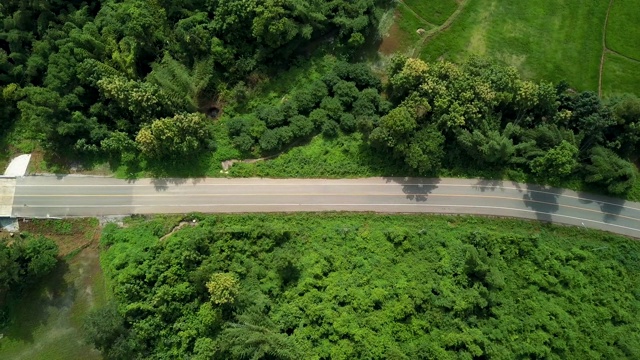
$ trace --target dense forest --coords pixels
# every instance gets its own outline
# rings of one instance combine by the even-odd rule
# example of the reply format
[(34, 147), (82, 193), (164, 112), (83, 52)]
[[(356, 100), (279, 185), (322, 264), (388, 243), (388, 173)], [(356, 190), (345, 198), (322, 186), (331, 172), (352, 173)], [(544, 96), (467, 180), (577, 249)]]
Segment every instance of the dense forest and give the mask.
[(538, 182), (561, 184), (571, 178), (593, 184), (594, 188), (619, 195), (631, 189), (638, 173), (630, 159), (635, 159), (640, 141), (640, 99), (631, 95), (602, 100), (593, 92), (576, 92), (565, 84), (537, 83), (522, 79), (514, 68), (474, 58), (460, 65), (444, 62), (429, 64), (417, 59), (396, 56), (391, 59), (384, 86), (366, 65), (337, 62), (332, 70), (319, 79), (304, 84), (276, 104), (262, 104), (250, 113), (230, 118), (226, 123), (235, 146), (255, 156), (272, 153), (319, 132), (328, 137), (359, 131), (364, 136), (376, 157), (396, 160), (397, 175), (437, 176), (442, 168), (494, 169), (499, 172), (514, 171), (526, 174)]
[(54, 241), (41, 236), (35, 236), (25, 233), (18, 236), (0, 239), (0, 327), (4, 326), (8, 316), (7, 308), (5, 308), (7, 297), (11, 295), (19, 295), (22, 290), (53, 270), (57, 263), (58, 247)]
[(193, 0), (181, 1), (113, 0), (71, 1), (53, 0), (31, 1), (10, 0), (1, 2), (0, 9), (3, 25), (0, 29), (0, 129), (4, 132), (17, 125), (19, 138), (34, 141), (47, 151), (81, 156), (126, 152), (134, 149), (149, 157), (173, 157), (213, 146), (207, 119), (202, 115), (216, 98), (232, 90), (234, 85), (254, 72), (265, 73), (278, 68), (285, 68), (291, 59), (305, 52), (303, 47), (314, 41), (330, 37), (336, 39), (347, 49), (361, 45), (380, 15), (380, 8), (389, 0), (321, 1), (279, 0)]
[[(640, 139), (640, 100), (632, 95), (601, 99), (593, 92), (572, 90), (567, 83), (535, 82), (522, 78), (514, 68), (474, 58), (460, 65), (444, 62), (429, 63), (397, 55), (387, 60), (387, 70), (374, 74), (369, 65), (343, 62), (372, 34), (387, 0), (311, 1), (194, 0), (182, 2), (130, 0), (124, 1), (106, 0), (88, 3), (76, 1), (4, 2), (0, 8), (4, 20), (0, 38), (1, 130), (12, 133), (14, 143), (23, 140), (37, 143), (45, 152), (73, 157), (99, 156), (135, 168), (144, 158), (170, 168), (172, 160), (184, 161), (185, 155), (216, 152), (216, 139), (232, 143), (245, 157), (273, 155), (320, 134), (329, 138), (357, 132), (366, 139), (366, 144), (379, 159), (396, 159), (396, 175), (438, 176), (443, 168), (494, 169), (500, 174), (511, 171), (526, 175), (529, 181), (563, 185), (569, 180), (590, 183), (594, 189), (621, 196), (630, 190), (637, 176), (635, 161)], [(318, 78), (299, 84), (278, 100), (246, 107), (247, 84), (255, 77), (287, 70), (293, 63), (305, 62), (313, 46), (331, 40), (333, 50), (342, 49), (332, 67)], [(232, 105), (218, 127), (206, 114), (222, 100)]]
[(268, 215), (186, 216), (187, 226), (165, 237), (182, 220), (178, 218), (132, 219), (126, 228), (106, 227), (102, 239), (103, 253), (102, 264), (113, 290), (114, 303), (91, 314), (87, 323), (87, 336), (109, 359), (392, 359), (635, 358), (640, 351), (640, 272), (639, 243), (599, 232), (520, 221), (443, 216), (401, 216), (326, 214)]

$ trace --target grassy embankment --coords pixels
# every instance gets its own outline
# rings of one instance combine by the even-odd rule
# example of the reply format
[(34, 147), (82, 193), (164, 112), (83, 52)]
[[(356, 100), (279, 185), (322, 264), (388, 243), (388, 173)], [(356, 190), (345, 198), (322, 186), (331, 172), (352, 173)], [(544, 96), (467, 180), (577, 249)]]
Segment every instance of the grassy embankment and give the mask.
[(60, 260), (54, 271), (22, 294), (14, 296), (9, 302), (9, 325), (0, 331), (4, 335), (0, 342), (0, 359), (31, 360), (101, 359), (100, 354), (89, 345), (85, 343), (82, 328), (85, 315), (90, 309), (104, 305), (108, 296), (103, 275), (99, 262), (99, 252), (97, 243), (100, 233), (96, 219), (79, 219), (77, 220), (33, 220), (27, 223), (20, 223), (21, 230), (36, 234), (41, 234), (56, 241), (60, 250)]

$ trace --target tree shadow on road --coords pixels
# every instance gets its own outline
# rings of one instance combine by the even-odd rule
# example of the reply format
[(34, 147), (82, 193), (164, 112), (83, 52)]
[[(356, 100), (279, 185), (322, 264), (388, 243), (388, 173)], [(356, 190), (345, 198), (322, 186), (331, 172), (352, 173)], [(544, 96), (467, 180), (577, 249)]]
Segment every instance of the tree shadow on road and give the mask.
[(510, 186), (516, 188), (520, 192), (522, 192), (521, 184), (513, 181), (508, 181), (506, 182), (502, 180), (490, 179), (480, 179), (475, 185), (474, 183), (473, 189), (478, 190), (482, 192), (500, 190), (504, 192), (505, 190), (504, 186)]
[(169, 189), (170, 186), (180, 186), (189, 183), (195, 185), (202, 182), (202, 178), (154, 178), (150, 180), (154, 187), (156, 192), (163, 192)]
[(562, 193), (562, 189), (550, 188), (538, 185), (527, 184), (525, 188), (527, 192), (523, 195), (523, 199), (525, 206), (535, 211), (537, 220), (552, 223), (552, 214), (557, 212), (559, 208), (558, 197)]
[(603, 221), (608, 223), (616, 220), (621, 213), (625, 205), (626, 201), (623, 199), (614, 198), (596, 195), (588, 193), (582, 192), (578, 193), (580, 203), (587, 204), (597, 203), (600, 209), (603, 214)]
[(396, 183), (402, 185), (402, 191), (406, 194), (406, 198), (412, 201), (419, 202), (426, 202), (430, 193), (437, 188), (441, 179), (437, 178), (424, 178), (426, 179), (403, 177), (405, 178), (391, 177), (385, 177), (386, 183)]

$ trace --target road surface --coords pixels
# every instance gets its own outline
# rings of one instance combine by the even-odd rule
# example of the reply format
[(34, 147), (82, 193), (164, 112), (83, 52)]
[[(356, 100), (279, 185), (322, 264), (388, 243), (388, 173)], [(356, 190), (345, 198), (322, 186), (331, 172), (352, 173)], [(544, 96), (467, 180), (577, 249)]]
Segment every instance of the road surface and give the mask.
[(320, 179), (142, 179), (129, 181), (110, 178), (71, 176), (30, 176), (17, 178), (12, 211), (13, 217), (53, 217), (202, 212), (284, 212), (307, 211), (364, 211), (394, 213), (452, 213), (515, 217), (600, 229), (640, 238), (640, 204), (559, 189), (510, 182), (464, 179), (375, 178), (330, 180)]

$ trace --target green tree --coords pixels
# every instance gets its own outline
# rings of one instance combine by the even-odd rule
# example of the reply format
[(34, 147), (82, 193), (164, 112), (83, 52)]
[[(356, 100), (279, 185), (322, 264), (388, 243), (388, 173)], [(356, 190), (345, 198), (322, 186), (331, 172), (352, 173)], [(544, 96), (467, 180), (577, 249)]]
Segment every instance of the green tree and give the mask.
[(175, 158), (187, 155), (192, 155), (199, 150), (209, 149), (213, 147), (213, 135), (210, 127), (204, 115), (193, 113), (191, 114), (179, 114), (171, 118), (164, 118), (155, 120), (141, 128), (136, 137), (135, 141), (143, 154), (152, 158)]
[(556, 180), (568, 177), (570, 175), (577, 169), (578, 165), (577, 157), (579, 152), (578, 148), (564, 140), (559, 145), (549, 150), (542, 156), (533, 159), (530, 165), (532, 172), (543, 179)]
[(266, 316), (252, 312), (248, 312), (238, 316), (239, 323), (231, 323), (228, 328), (223, 331), (222, 336), (224, 345), (234, 358), (240, 358), (261, 359), (269, 357), (282, 360), (299, 358), (300, 354), (296, 350), (296, 346), (286, 334), (282, 334), (272, 330), (275, 326)]
[(216, 305), (230, 304), (234, 302), (240, 290), (238, 279), (235, 274), (229, 273), (213, 273), (206, 285), (207, 288), (211, 297), (211, 301)]
[(408, 165), (417, 170), (420, 174), (429, 175), (440, 168), (442, 158), (444, 157), (444, 151), (443, 147), (445, 138), (439, 130), (434, 127), (427, 127), (417, 132), (413, 138), (405, 153), (405, 160)]
[(585, 166), (588, 175), (585, 180), (588, 182), (597, 184), (603, 186), (609, 193), (618, 195), (623, 194), (632, 188), (637, 176), (633, 164), (619, 157), (612, 151), (603, 147), (594, 147), (590, 153), (590, 159), (591, 163)]
[(117, 306), (112, 303), (102, 307), (91, 311), (86, 317), (84, 327), (86, 340), (95, 346), (96, 349), (100, 350), (102, 354), (106, 359), (115, 360), (126, 359), (130, 358), (132, 349), (128, 339), (128, 331), (125, 325), (124, 319), (118, 311)]

